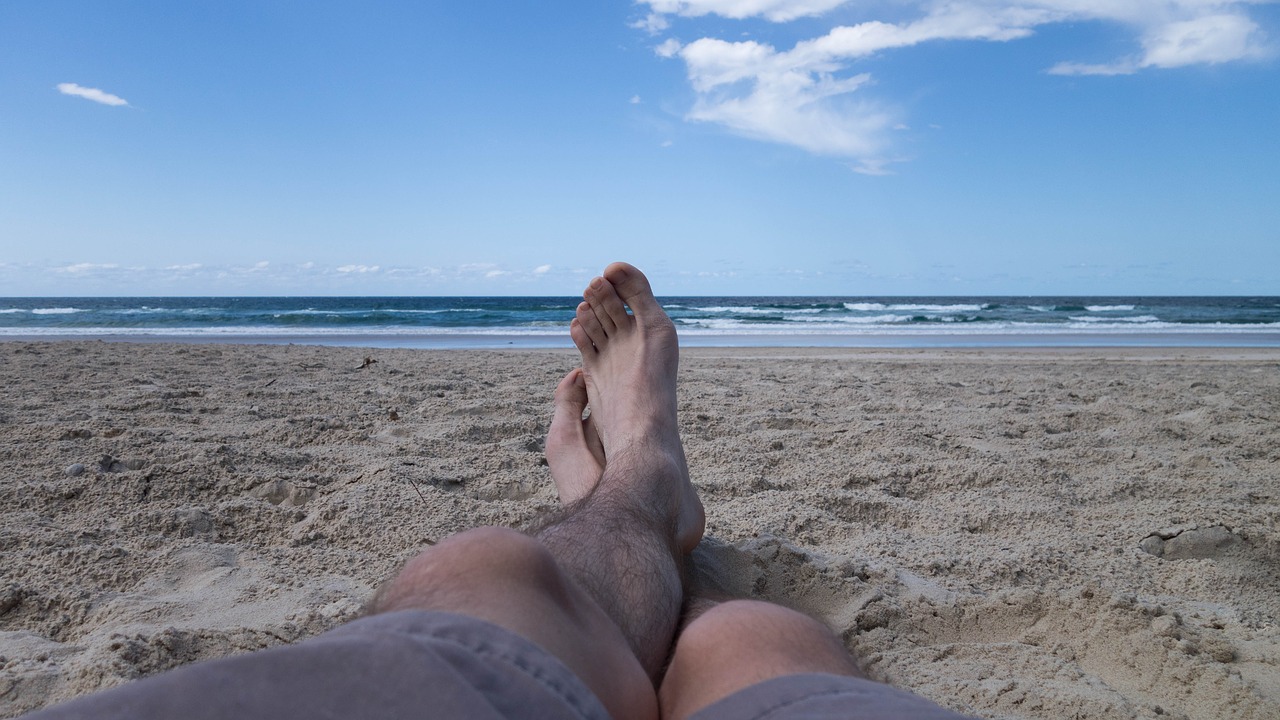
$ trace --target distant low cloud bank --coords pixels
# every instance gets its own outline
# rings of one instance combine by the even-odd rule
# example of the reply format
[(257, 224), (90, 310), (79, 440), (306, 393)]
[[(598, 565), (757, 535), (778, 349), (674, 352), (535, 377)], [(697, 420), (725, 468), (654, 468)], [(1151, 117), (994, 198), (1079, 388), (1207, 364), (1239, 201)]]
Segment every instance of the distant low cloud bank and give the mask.
[(192, 295), (288, 294), (315, 295), (344, 294), (375, 295), (391, 294), (410, 295), (452, 294), (463, 292), (494, 295), (576, 293), (599, 269), (545, 264), (523, 266), (482, 263), (437, 266), (360, 263), (329, 264), (313, 262), (259, 261), (220, 263), (185, 262), (139, 265), (117, 262), (11, 263), (0, 262), (0, 284), (9, 294), (41, 296), (116, 295)]

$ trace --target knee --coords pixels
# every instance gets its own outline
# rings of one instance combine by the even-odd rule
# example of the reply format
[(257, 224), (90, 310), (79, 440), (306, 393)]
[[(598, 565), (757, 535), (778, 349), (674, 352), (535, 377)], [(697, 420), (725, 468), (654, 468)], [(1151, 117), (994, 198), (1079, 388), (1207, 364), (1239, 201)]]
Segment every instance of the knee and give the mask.
[(484, 578), (495, 575), (514, 578), (539, 578), (556, 570), (555, 560), (542, 543), (527, 535), (510, 529), (495, 527), (481, 527), (457, 534), (418, 555), (405, 567), (422, 565), (435, 572), (447, 572), (463, 584), (477, 577)]
[(752, 600), (736, 600), (717, 605), (688, 624), (678, 639), (677, 652), (698, 657), (702, 663), (708, 661), (732, 665), (740, 663), (742, 657), (753, 657), (756, 661), (800, 668), (795, 671), (857, 672), (852, 660), (843, 644), (827, 626), (807, 615), (772, 603)]
[(752, 600), (735, 600), (716, 605), (689, 623), (680, 636), (681, 644), (688, 643), (692, 646), (713, 648), (743, 642), (759, 642), (766, 645), (773, 637), (792, 637), (798, 634), (809, 634), (828, 631), (816, 621), (807, 616), (776, 604)]
[(535, 588), (542, 592), (556, 594), (562, 591), (563, 578), (554, 559), (542, 544), (527, 535), (505, 528), (485, 527), (467, 531), (451, 537), (422, 552), (407, 562), (398, 574), (379, 593), (371, 608), (376, 612), (414, 608), (464, 607), (471, 601), (490, 598), (511, 588)]
[(827, 627), (804, 614), (767, 602), (738, 600), (717, 605), (689, 623), (677, 638), (674, 654), (659, 691), (663, 717), (683, 718), (739, 690), (772, 678), (804, 673), (823, 673), (860, 676), (846, 649)]

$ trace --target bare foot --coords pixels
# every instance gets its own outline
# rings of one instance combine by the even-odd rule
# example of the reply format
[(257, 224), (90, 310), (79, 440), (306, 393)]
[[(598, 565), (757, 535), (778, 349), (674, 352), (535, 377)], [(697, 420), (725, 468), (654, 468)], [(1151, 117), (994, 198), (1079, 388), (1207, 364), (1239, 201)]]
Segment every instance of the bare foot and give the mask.
[(566, 506), (589, 495), (602, 476), (605, 464), (604, 448), (591, 420), (582, 418), (589, 399), (582, 369), (574, 369), (557, 386), (554, 397), (555, 411), (546, 442), (547, 461), (562, 505)]
[(675, 542), (682, 553), (691, 552), (701, 538), (705, 523), (704, 510), (690, 479), (678, 431), (676, 385), (679, 351), (675, 327), (654, 297), (646, 277), (637, 269), (625, 263), (612, 263), (599, 278), (592, 279), (570, 327), (571, 335), (582, 356), (586, 387), (593, 419), (610, 464), (625, 456), (628, 461), (656, 467), (675, 467), (677, 488), (655, 488), (668, 496), (676, 523)]

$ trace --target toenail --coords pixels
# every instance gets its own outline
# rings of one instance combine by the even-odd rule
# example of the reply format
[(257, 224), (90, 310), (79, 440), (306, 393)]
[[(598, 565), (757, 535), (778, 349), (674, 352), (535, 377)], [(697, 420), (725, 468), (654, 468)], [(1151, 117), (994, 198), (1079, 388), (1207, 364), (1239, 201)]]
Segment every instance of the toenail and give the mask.
[(604, 280), (600, 277), (595, 277), (590, 283), (590, 287), (593, 288), (598, 289), (603, 286)]

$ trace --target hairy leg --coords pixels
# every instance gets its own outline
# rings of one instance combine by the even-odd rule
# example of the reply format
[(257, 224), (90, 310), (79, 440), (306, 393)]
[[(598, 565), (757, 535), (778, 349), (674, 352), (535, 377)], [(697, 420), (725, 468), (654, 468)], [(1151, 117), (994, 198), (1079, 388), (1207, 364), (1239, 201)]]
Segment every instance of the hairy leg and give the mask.
[[(530, 536), (500, 528), (479, 528), (456, 535), (414, 557), (369, 605), (373, 613), (407, 609), (443, 610), (469, 615), (504, 627), (540, 645), (565, 663), (600, 699), (614, 717), (653, 720), (658, 714), (652, 681), (636, 659), (627, 640), (613, 621), (575, 579), (567, 575), (546, 547)], [(554, 396), (554, 413), (546, 444), (547, 462), (563, 506), (567, 508), (592, 491), (604, 471), (604, 450), (593, 423), (582, 418), (588, 401), (582, 369), (574, 369), (558, 384)]]
[(623, 482), (603, 485), (608, 492), (628, 486), (651, 491), (666, 503), (662, 509), (673, 519), (680, 555), (690, 554), (702, 538), (705, 522), (704, 509), (689, 478), (683, 447), (678, 435), (676, 384), (679, 356), (678, 341), (674, 326), (655, 298), (645, 277), (638, 269), (624, 263), (613, 263), (588, 286), (569, 331), (582, 356), (584, 377), (594, 425), (611, 465), (619, 454), (628, 453), (669, 466), (671, 476), (658, 483)]
[(613, 621), (539, 540), (505, 528), (486, 527), (467, 531), (446, 539), (416, 556), (376, 595), (369, 608), (372, 613), (412, 610), (444, 611), (470, 616), (505, 628), (537, 644), (564, 663), (595, 694), (613, 717), (640, 720), (654, 720), (658, 715), (653, 683), (630, 649), (628, 641)]
[(689, 479), (676, 419), (677, 340), (674, 326), (656, 301), (643, 274), (629, 265), (615, 263), (589, 285), (571, 326), (571, 334), (582, 356), (588, 402), (608, 461), (600, 481), (558, 521), (538, 531), (537, 536), (617, 624), (645, 670), (656, 683), (667, 658), (683, 598), (681, 571), (683, 557), (700, 540), (705, 522), (702, 506)]

